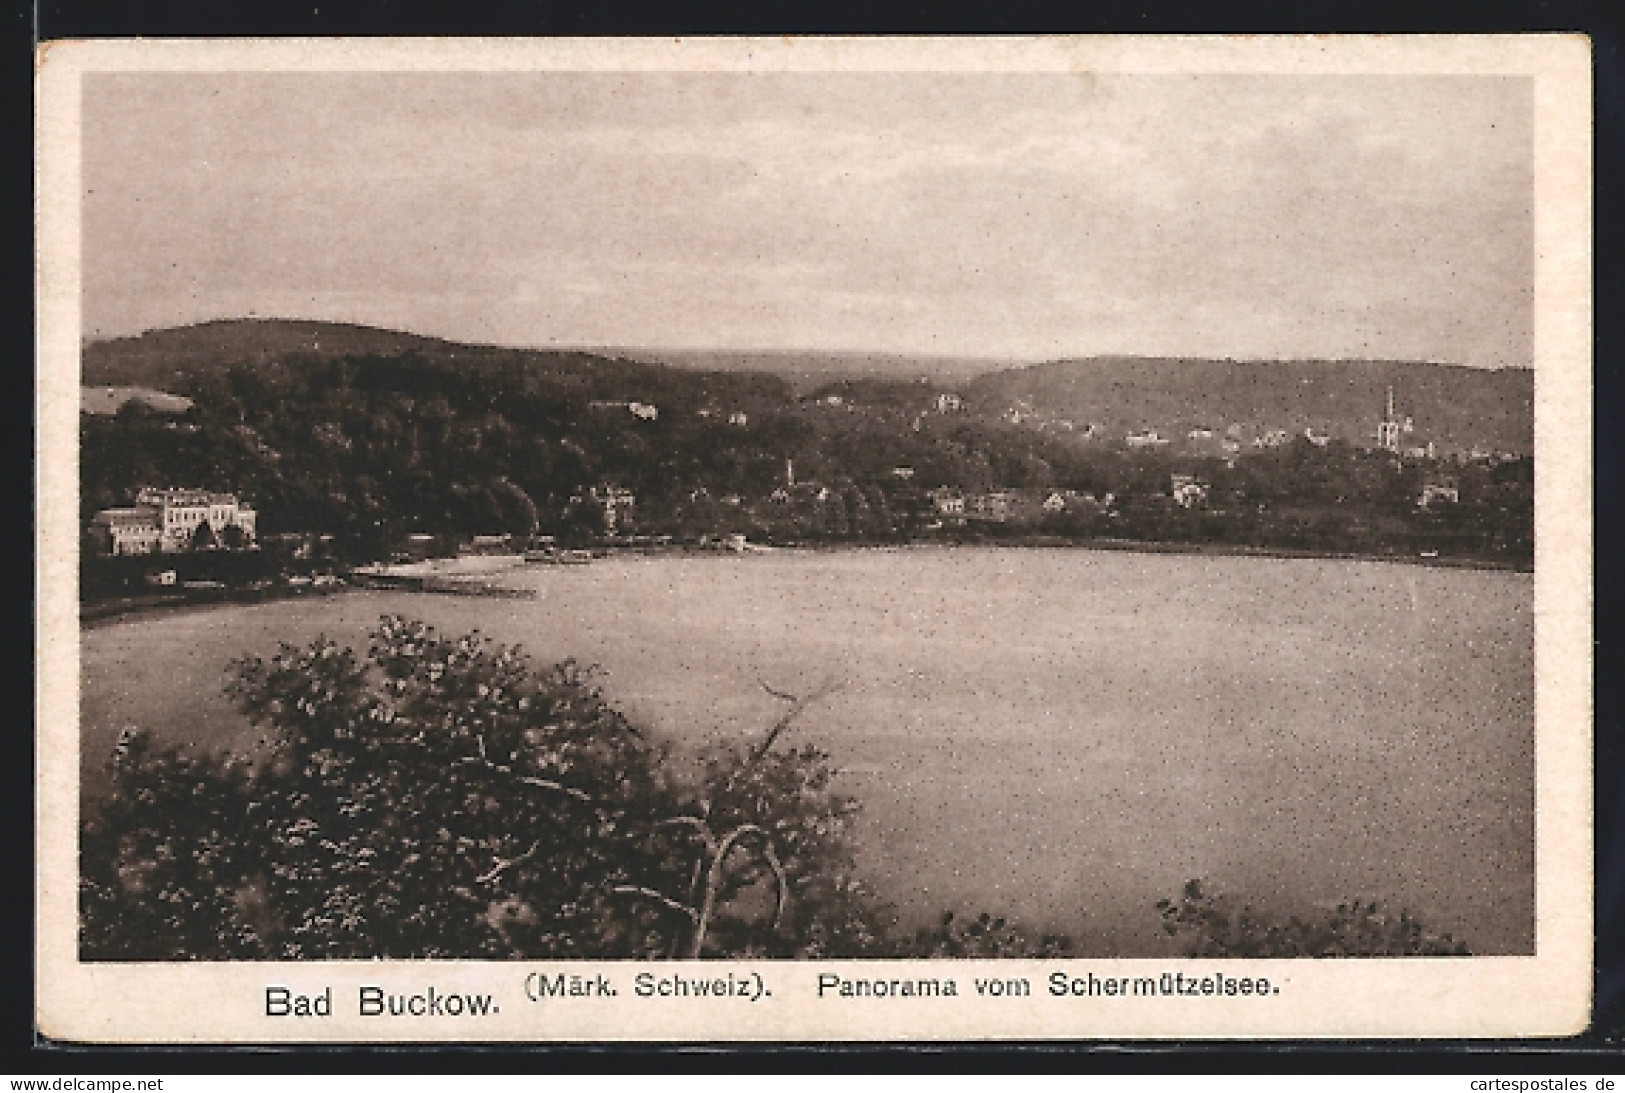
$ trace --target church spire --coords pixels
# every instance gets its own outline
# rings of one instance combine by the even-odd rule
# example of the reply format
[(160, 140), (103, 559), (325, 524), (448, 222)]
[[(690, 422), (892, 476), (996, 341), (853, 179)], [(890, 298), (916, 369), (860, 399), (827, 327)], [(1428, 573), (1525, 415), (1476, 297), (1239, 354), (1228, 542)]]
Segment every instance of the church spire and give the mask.
[(1396, 419), (1393, 388), (1390, 384), (1387, 389), (1387, 397), (1384, 417), (1379, 425), (1377, 435), (1379, 447), (1394, 452), (1398, 452), (1400, 444), (1401, 423)]

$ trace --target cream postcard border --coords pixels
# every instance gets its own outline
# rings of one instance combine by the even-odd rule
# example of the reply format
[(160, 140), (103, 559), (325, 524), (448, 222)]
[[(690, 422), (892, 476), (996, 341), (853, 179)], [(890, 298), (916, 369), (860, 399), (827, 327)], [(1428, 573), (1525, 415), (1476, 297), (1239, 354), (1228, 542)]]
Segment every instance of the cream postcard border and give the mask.
[[(1562, 1036), (1583, 1031), (1590, 1019), (1593, 950), (1592, 779), (1591, 49), (1579, 35), (1300, 38), (498, 39), (115, 41), (49, 43), (36, 55), (37, 288), (36, 1023), (45, 1037), (94, 1042), (515, 1041), (870, 1041), (1090, 1038), (1397, 1038)], [(634, 997), (633, 972), (697, 973), (696, 965), (554, 964), (548, 970), (610, 974), (622, 988), (618, 997), (532, 1003), (524, 979), (544, 965), (527, 963), (82, 964), (77, 957), (78, 676), (77, 563), (80, 76), (93, 71), (696, 71), (924, 71), (985, 72), (1509, 75), (1534, 78), (1536, 470), (1536, 956), (1332, 961), (1140, 960), (705, 963), (710, 975), (759, 973), (772, 995), (758, 1001), (682, 1002)], [(1047, 991), (1048, 976), (1065, 974), (1268, 976), (1282, 991), (1268, 999), (1055, 997)], [(362, 983), (395, 990), (492, 993), (500, 1012), (479, 1020), (362, 1018), (351, 1000)], [(970, 995), (951, 999), (818, 999), (817, 974), (842, 970), (871, 977), (954, 976)], [(334, 986), (336, 1016), (318, 1021), (264, 1017), (264, 988), (274, 983), (307, 993)], [(968, 989), (973, 976), (1030, 978), (1032, 997), (985, 1001)]]

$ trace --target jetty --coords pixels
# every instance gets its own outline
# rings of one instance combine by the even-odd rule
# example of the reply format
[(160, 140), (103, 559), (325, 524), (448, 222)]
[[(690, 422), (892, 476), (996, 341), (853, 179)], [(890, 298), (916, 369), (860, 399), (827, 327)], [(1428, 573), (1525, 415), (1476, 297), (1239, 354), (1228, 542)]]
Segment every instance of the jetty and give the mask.
[(474, 559), (441, 559), (415, 563), (356, 566), (350, 573), (351, 582), (361, 587), (382, 590), (518, 599), (536, 598), (535, 589), (512, 587), (493, 575), (511, 566), (491, 563), (505, 561), (513, 564), (522, 560), (517, 556), (500, 559), (482, 556), (475, 565), (467, 564)]

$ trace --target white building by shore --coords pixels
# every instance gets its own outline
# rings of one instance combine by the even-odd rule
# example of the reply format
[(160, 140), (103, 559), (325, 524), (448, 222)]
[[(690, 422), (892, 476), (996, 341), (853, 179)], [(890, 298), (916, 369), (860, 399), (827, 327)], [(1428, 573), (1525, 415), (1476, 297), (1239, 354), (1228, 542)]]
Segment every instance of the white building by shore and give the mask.
[(112, 555), (186, 552), (195, 548), (203, 525), (210, 530), (204, 537), (214, 546), (229, 546), (228, 529), (236, 528), (237, 547), (252, 547), (256, 538), (256, 513), (251, 506), (239, 502), (235, 495), (187, 488), (146, 488), (138, 492), (134, 506), (100, 510), (92, 520), (90, 531), (102, 553)]

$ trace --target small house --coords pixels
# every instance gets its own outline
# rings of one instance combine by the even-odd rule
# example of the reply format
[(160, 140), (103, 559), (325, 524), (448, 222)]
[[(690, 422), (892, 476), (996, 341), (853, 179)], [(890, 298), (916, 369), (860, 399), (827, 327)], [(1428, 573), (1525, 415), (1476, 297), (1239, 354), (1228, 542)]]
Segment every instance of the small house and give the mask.
[(1419, 508), (1427, 509), (1440, 504), (1458, 504), (1460, 499), (1458, 485), (1452, 480), (1427, 481), (1423, 486), (1417, 504)]

